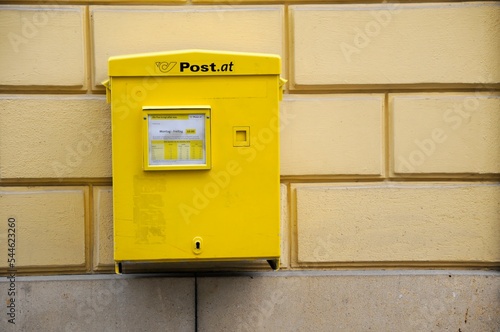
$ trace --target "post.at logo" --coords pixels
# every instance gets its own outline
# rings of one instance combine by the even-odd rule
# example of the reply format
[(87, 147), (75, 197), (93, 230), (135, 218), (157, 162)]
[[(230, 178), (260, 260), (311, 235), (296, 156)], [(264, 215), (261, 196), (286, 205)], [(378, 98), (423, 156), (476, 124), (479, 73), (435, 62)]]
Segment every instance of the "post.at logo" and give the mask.
[(165, 73), (169, 72), (176, 66), (177, 62), (157, 62), (155, 63), (158, 68), (161, 72)]

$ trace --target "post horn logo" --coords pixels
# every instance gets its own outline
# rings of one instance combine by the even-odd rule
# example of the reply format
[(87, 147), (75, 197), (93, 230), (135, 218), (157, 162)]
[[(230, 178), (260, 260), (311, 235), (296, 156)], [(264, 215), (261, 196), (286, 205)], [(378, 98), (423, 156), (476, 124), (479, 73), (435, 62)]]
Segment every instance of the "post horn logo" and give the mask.
[(177, 63), (178, 62), (157, 62), (155, 63), (158, 68), (161, 72), (166, 73), (170, 71), (174, 68)]

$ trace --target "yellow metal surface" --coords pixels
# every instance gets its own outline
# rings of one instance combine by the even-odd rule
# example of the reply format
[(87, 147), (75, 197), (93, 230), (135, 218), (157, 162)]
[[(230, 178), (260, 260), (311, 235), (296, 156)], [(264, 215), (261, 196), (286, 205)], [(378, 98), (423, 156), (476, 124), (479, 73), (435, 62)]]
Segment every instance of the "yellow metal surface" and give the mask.
[[(188, 51), (157, 53), (109, 58), (109, 81), (105, 83), (112, 107), (113, 187), (114, 221), (114, 258), (116, 262), (160, 262), (223, 261), (265, 259), (279, 265), (280, 250), (279, 133), (279, 102), (284, 81), (279, 76), (281, 66), (279, 56), (270, 55), (192, 50)], [(160, 135), (171, 135), (170, 127), (175, 128), (181, 137), (175, 141)], [(151, 132), (149, 128), (160, 124), (162, 130)], [(205, 117), (205, 122), (196, 119), (200, 114)], [(168, 164), (158, 166), (150, 163)]]

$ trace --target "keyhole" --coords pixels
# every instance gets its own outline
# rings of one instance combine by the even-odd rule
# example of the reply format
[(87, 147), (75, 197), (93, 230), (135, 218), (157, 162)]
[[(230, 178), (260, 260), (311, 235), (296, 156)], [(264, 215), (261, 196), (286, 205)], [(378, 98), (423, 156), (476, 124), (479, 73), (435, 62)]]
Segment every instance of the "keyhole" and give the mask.
[(192, 250), (195, 255), (198, 255), (202, 253), (202, 245), (203, 239), (200, 237), (196, 237), (193, 239), (192, 246)]

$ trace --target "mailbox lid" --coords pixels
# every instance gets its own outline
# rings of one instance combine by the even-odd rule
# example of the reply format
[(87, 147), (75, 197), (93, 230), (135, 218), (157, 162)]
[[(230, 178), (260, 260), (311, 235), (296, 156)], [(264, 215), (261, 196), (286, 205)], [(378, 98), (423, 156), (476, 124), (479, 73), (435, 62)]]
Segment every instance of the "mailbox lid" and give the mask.
[(279, 75), (281, 71), (281, 61), (279, 56), (272, 54), (216, 51), (204, 50), (182, 50), (178, 51), (151, 53), (137, 54), (110, 57), (108, 65), (108, 73), (110, 77), (151, 76), (212, 76), (243, 75)]

